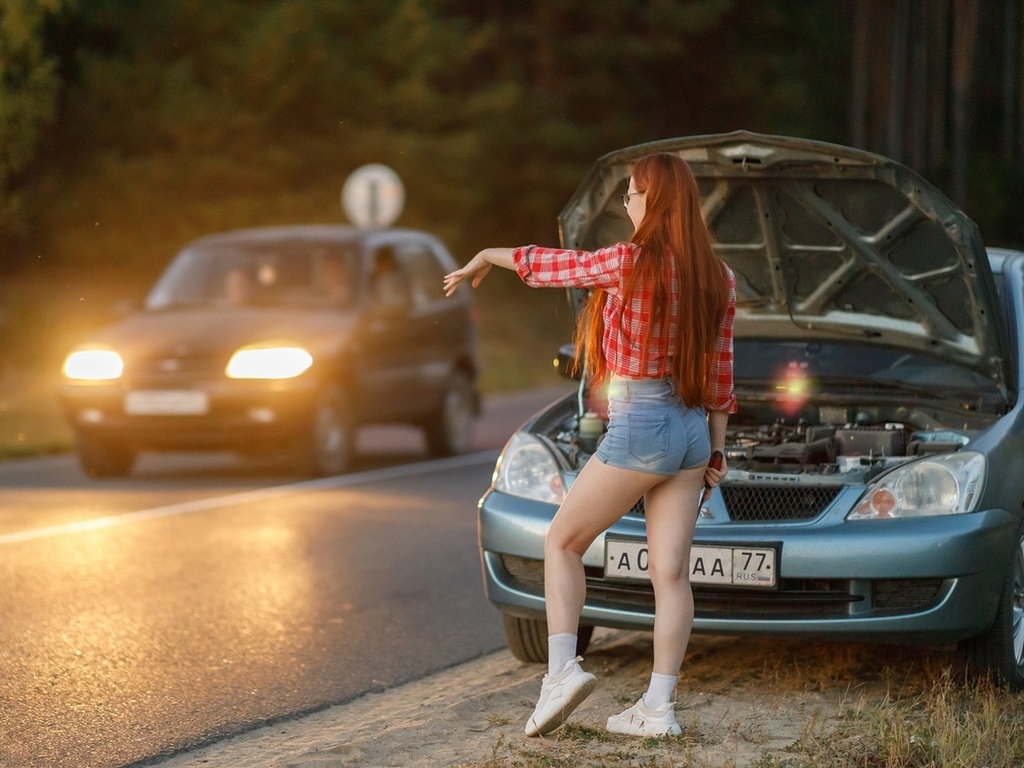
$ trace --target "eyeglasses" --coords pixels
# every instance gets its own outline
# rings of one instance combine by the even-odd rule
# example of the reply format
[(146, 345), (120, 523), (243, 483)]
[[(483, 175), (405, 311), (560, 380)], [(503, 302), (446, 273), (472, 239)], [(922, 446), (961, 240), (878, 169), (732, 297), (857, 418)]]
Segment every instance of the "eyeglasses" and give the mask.
[(628, 208), (629, 200), (631, 196), (646, 194), (643, 192), (628, 192), (623, 194), (621, 199), (624, 207)]

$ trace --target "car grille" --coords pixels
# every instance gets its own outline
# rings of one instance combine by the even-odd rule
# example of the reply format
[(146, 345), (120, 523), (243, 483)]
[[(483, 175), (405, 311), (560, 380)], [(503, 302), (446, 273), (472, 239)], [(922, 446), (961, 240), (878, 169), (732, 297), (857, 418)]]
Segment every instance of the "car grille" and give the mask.
[(170, 353), (135, 359), (126, 373), (136, 380), (150, 382), (183, 378), (207, 377), (212, 376), (217, 378), (222, 377), (227, 360), (223, 353), (177, 355)]
[[(720, 490), (731, 520), (735, 522), (772, 522), (803, 521), (817, 517), (829, 506), (842, 490), (842, 486), (779, 486), (721, 485)], [(629, 514), (644, 516), (644, 502), (641, 498), (630, 510)]]
[(842, 486), (767, 486), (723, 485), (721, 489), (723, 499), (731, 519), (735, 521), (769, 521), (806, 520), (816, 517), (823, 512), (842, 490)]
[[(852, 581), (838, 579), (782, 579), (777, 590), (738, 589), (693, 584), (695, 615), (699, 618), (727, 617), (733, 619), (812, 618), (825, 619), (851, 618), (851, 605), (864, 603), (866, 596), (854, 592)], [(898, 615), (923, 611), (934, 605), (939, 598), (943, 579), (898, 579), (871, 581), (871, 606), (860, 606), (858, 616)], [(586, 568), (587, 600), (606, 607), (654, 613), (654, 594), (652, 586), (646, 582), (631, 583), (605, 581), (600, 568)], [(519, 589), (542, 595), (544, 586), (543, 561), (506, 555), (501, 555), (501, 562)]]
[(943, 585), (943, 579), (925, 579), (877, 580), (872, 582), (873, 603), (877, 613), (903, 614), (923, 610), (936, 602)]

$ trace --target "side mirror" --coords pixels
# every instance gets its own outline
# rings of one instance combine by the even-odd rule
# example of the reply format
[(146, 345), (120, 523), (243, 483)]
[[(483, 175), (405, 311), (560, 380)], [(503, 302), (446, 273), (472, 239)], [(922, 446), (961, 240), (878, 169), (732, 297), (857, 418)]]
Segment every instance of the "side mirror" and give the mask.
[(577, 370), (575, 359), (575, 344), (569, 343), (561, 346), (558, 351), (556, 357), (553, 362), (559, 373), (563, 377), (572, 380), (581, 380), (581, 371)]

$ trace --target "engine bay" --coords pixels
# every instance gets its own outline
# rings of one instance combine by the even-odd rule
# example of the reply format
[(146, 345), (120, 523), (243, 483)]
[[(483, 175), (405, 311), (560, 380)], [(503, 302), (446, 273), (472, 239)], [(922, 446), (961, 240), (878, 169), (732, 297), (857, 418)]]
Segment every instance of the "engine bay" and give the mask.
[[(834, 476), (837, 482), (863, 482), (896, 465), (923, 455), (958, 451), (969, 443), (985, 421), (991, 423), (992, 416), (976, 414), (966, 420), (960, 413), (959, 423), (953, 424), (953, 413), (938, 409), (879, 404), (806, 404), (799, 414), (786, 414), (774, 405), (762, 402), (745, 404), (741, 401), (738, 413), (730, 416), (725, 452), (732, 476)], [(602, 402), (586, 398), (549, 435), (573, 469), (579, 468), (596, 449), (607, 426), (607, 412)]]

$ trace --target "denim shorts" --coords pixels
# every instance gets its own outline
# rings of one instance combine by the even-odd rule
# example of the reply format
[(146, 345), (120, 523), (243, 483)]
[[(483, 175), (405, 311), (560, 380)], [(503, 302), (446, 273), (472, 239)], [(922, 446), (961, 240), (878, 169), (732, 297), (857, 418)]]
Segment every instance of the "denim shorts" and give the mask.
[(598, 459), (611, 466), (668, 476), (676, 474), (679, 470), (706, 465), (710, 458), (711, 450), (706, 411), (702, 408), (688, 408), (678, 396), (670, 379), (634, 379), (612, 376), (608, 389), (609, 421), (607, 431), (595, 454)]

